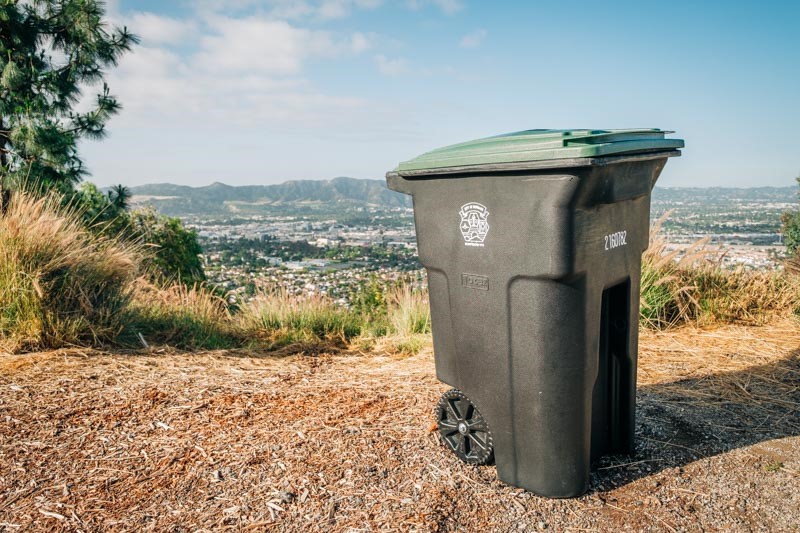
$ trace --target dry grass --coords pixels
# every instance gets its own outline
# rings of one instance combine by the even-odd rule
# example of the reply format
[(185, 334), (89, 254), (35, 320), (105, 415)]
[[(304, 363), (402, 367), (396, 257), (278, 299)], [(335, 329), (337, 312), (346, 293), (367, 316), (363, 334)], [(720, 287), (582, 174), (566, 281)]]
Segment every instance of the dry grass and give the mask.
[(385, 331), (380, 335), (371, 335), (361, 339), (361, 344), (374, 351), (410, 355), (418, 354), (421, 350), (432, 346), (430, 309), (427, 291), (414, 289), (411, 285), (404, 284), (393, 288), (387, 296), (387, 311)]
[(430, 333), (431, 327), (430, 307), (427, 295), (427, 291), (415, 290), (408, 283), (394, 288), (388, 295), (388, 317), (389, 329), (392, 334), (402, 336), (410, 336)]
[(424, 295), (407, 287), (399, 287), (385, 295), (388, 301), (374, 310), (366, 309), (352, 310), (338, 306), (328, 297), (299, 298), (277, 291), (261, 290), (256, 300), (231, 313), (224, 298), (205, 285), (189, 286), (179, 283), (161, 287), (136, 276), (142, 266), (139, 248), (94, 235), (85, 228), (80, 212), (64, 208), (55, 195), (39, 199), (19, 192), (0, 219), (0, 350), (12, 352), (49, 349), (67, 346), (98, 346), (115, 342), (127, 347), (145, 344), (171, 345), (183, 349), (208, 349), (258, 346), (263, 349), (277, 349), (292, 345), (317, 345), (317, 349), (344, 348), (357, 338), (362, 345), (374, 345), (377, 338), (387, 350), (415, 353), (428, 342), (429, 316)]
[(800, 256), (796, 255), (797, 256), (791, 257), (784, 262), (784, 265), (786, 272), (795, 277), (800, 278)]
[(140, 277), (133, 285), (133, 298), (128, 312), (127, 329), (128, 343), (140, 343), (139, 334), (148, 343), (171, 345), (181, 349), (208, 349), (236, 347), (242, 344), (224, 299), (210, 291), (205, 285), (199, 284), (191, 286), (177, 283), (164, 287), (160, 287)]
[(722, 266), (723, 250), (708, 247), (708, 239), (700, 240), (685, 248), (669, 251), (667, 242), (660, 234), (661, 219), (651, 230), (651, 243), (643, 257), (640, 308), (641, 325), (653, 329), (664, 329), (684, 325), (706, 326), (724, 324), (741, 324), (760, 325), (768, 322), (777, 316), (787, 316), (800, 311), (800, 278), (794, 277), (783, 271), (755, 270), (740, 267), (732, 271)]
[[(75, 350), (2, 358), (0, 367), (0, 467), (0, 521), (9, 530), (238, 530), (429, 531), (537, 529), (542, 524), (552, 530), (789, 530), (798, 523), (798, 504), (800, 364), (800, 325), (786, 320), (759, 328), (728, 326), (711, 331), (688, 327), (674, 332), (644, 332), (641, 339), (639, 442), (637, 457), (608, 459), (598, 466), (589, 495), (573, 500), (541, 499), (496, 481), (494, 467), (470, 467), (459, 462), (430, 434), (432, 406), (445, 387), (436, 382), (430, 351), (404, 358), (339, 356), (273, 358), (242, 351), (193, 354), (158, 352), (137, 356), (108, 355)], [(741, 409), (723, 417), (708, 406)]]
[(800, 321), (794, 317), (758, 327), (732, 326), (716, 329), (689, 328), (680, 335), (661, 332), (643, 332), (640, 341), (640, 358), (644, 361), (639, 370), (639, 385), (662, 384), (662, 389), (681, 396), (688, 402), (719, 405), (722, 401), (760, 407), (765, 415), (780, 412), (782, 417), (788, 408), (791, 415), (786, 420), (800, 431), (800, 331)]
[(374, 309), (349, 309), (338, 305), (330, 298), (319, 295), (298, 297), (270, 287), (261, 287), (254, 300), (246, 304), (233, 318), (236, 326), (243, 336), (262, 347), (272, 349), (293, 345), (304, 347), (350, 348), (365, 351), (375, 351), (413, 355), (430, 344), (430, 315), (426, 292), (414, 289), (409, 284), (402, 284), (388, 290), (382, 297), (384, 306), (379, 306)]
[(330, 298), (319, 295), (300, 297), (289, 294), (279, 289), (261, 288), (253, 301), (246, 304), (236, 317), (238, 327), (250, 338), (260, 340), (269, 348), (275, 348), (295, 343), (330, 343), (336, 346), (343, 346), (362, 333), (364, 326), (363, 318), (350, 310), (339, 307)]
[(38, 199), (21, 192), (14, 195), (4, 215), (0, 217), (0, 348), (10, 351), (39, 349), (71, 345), (96, 344), (113, 340), (123, 327), (125, 309), (130, 297), (127, 285), (135, 274), (139, 259), (139, 250), (135, 247), (92, 235), (84, 227), (79, 213), (63, 209), (56, 195)]

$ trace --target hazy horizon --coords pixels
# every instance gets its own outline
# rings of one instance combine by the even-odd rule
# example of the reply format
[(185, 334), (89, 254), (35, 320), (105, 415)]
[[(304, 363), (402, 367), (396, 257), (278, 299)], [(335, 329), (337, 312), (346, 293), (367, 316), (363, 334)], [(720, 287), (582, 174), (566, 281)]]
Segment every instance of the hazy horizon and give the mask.
[[(227, 186), (238, 187), (266, 186), (279, 185), (290, 182), (301, 181), (330, 181), (340, 178), (377, 181), (385, 183), (385, 178), (356, 178), (349, 176), (335, 176), (328, 178), (318, 178), (296, 179), (289, 178), (268, 183), (239, 183), (235, 184), (218, 179), (202, 184), (192, 184), (192, 185), (177, 183), (173, 181), (166, 180), (147, 182), (136, 184), (121, 184), (131, 188), (148, 186), (165, 185), (171, 185), (188, 187), (193, 188), (200, 188), (209, 187), (215, 184), (219, 184)], [(696, 186), (674, 185), (663, 185), (659, 182), (654, 186), (657, 188), (680, 189), (709, 189), (713, 188), (730, 189), (756, 189), (760, 188), (795, 189), (799, 187), (796, 183), (784, 185), (762, 185), (740, 186), (710, 185)], [(100, 186), (103, 187), (108, 187), (112, 184)]]

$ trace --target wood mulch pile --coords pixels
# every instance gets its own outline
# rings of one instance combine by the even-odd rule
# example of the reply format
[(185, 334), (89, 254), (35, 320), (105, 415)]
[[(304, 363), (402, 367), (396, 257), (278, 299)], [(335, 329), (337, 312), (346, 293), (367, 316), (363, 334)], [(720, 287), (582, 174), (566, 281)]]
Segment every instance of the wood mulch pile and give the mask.
[(441, 446), (432, 430), (432, 408), (445, 387), (436, 381), (430, 350), (410, 358), (358, 354), (274, 356), (247, 352), (109, 354), (72, 350), (20, 356), (0, 355), (0, 531), (57, 530), (197, 531), (210, 530), (350, 531), (605, 530), (797, 530), (800, 519), (800, 324), (787, 320), (764, 327), (734, 327), (641, 334), (637, 455), (602, 459), (594, 471), (591, 492), (572, 500), (546, 500), (496, 481), (494, 467), (467, 467)]

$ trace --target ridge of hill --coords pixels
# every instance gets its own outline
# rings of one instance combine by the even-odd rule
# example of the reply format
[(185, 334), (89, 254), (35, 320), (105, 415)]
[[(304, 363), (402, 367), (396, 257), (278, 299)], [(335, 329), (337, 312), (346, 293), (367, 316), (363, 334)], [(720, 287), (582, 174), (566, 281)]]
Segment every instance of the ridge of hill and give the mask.
[[(295, 209), (365, 207), (388, 209), (412, 206), (410, 197), (388, 189), (384, 180), (338, 177), (328, 180), (293, 180), (278, 184), (233, 186), (218, 182), (205, 186), (195, 187), (165, 183), (151, 184), (131, 187), (133, 205), (151, 205), (159, 211), (172, 216), (237, 214), (250, 215)], [(745, 210), (749, 207), (760, 209), (772, 209), (777, 215), (772, 217), (776, 222), (782, 211), (794, 205), (797, 195), (797, 187), (761, 187), (745, 188), (723, 187), (656, 187), (653, 192), (653, 204), (656, 212), (659, 208), (696, 211), (698, 206), (717, 209), (721, 206)]]
[(130, 187), (134, 204), (148, 204), (165, 213), (173, 215), (245, 212), (272, 206), (288, 206), (313, 203), (370, 206), (389, 208), (410, 206), (410, 199), (405, 195), (389, 190), (384, 180), (358, 179), (346, 177), (339, 177), (329, 180), (297, 180), (271, 185), (232, 186), (217, 182), (207, 186), (195, 187), (165, 183)]

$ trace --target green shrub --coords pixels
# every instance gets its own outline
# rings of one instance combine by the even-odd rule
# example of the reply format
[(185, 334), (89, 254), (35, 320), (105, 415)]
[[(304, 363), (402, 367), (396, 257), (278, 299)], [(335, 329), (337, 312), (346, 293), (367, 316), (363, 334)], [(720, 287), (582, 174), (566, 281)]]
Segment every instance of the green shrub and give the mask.
[[(788, 252), (790, 256), (796, 258), (800, 257), (800, 211), (796, 210), (786, 212), (781, 216), (783, 238)], [(795, 179), (800, 186), (800, 175)]]
[(144, 258), (145, 267), (161, 281), (181, 283), (191, 285), (205, 281), (205, 276), (200, 256), (202, 251), (196, 231), (187, 229), (178, 218), (163, 216), (150, 209), (130, 212), (128, 232), (131, 238), (144, 246), (147, 253)]
[(785, 212), (781, 217), (782, 227), (782, 232), (785, 245), (790, 256), (797, 256), (800, 251), (800, 211)]
[(385, 316), (387, 309), (387, 300), (386, 293), (390, 288), (387, 283), (374, 276), (365, 282), (361, 282), (357, 288), (351, 293), (349, 298), (352, 309), (358, 313), (366, 316), (381, 317)]
[(679, 315), (678, 303), (672, 292), (670, 282), (674, 278), (674, 274), (645, 260), (642, 265), (641, 278), (640, 311), (640, 322), (646, 326), (657, 329), (662, 329), (676, 322)]
[(141, 260), (143, 272), (153, 280), (166, 285), (175, 282), (190, 285), (206, 281), (203, 267), (199, 256), (202, 252), (196, 232), (187, 229), (179, 219), (163, 216), (150, 209), (127, 211), (130, 193), (124, 186), (115, 186), (105, 194), (93, 184), (86, 182), (74, 191), (64, 195), (64, 206), (81, 214), (87, 228), (93, 233), (138, 244), (143, 251)]

